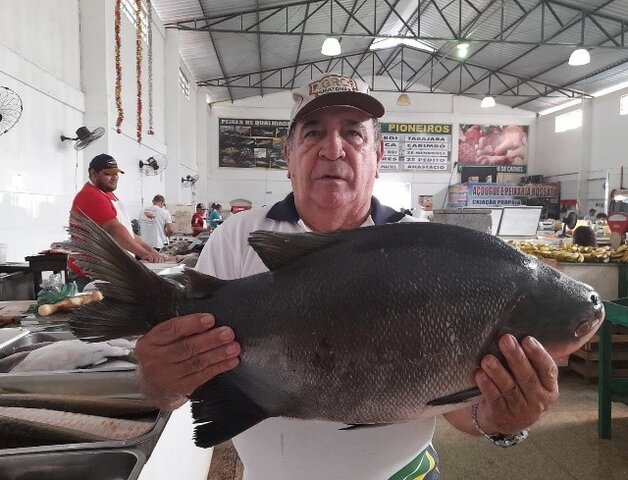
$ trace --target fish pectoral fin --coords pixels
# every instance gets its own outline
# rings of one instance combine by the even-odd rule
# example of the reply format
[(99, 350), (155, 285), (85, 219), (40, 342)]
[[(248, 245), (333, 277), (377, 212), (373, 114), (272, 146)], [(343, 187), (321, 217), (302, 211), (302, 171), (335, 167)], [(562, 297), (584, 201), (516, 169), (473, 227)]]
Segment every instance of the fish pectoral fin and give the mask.
[(186, 286), (186, 296), (191, 299), (208, 297), (226, 283), (226, 281), (218, 279), (214, 277), (190, 268), (186, 268), (183, 273), (185, 278), (184, 283)]
[(248, 243), (252, 247), (269, 270), (273, 271), (291, 263), (308, 254), (327, 247), (335, 243), (342, 237), (337, 233), (314, 233), (312, 232), (291, 234), (259, 230), (251, 233), (248, 238)]
[(257, 424), (269, 416), (262, 408), (257, 405), (232, 383), (229, 373), (218, 376), (198, 388), (191, 396), (193, 418), (196, 425), (194, 435), (195, 444), (202, 448), (209, 448), (232, 438)]
[(436, 406), (449, 405), (463, 403), (473, 398), (477, 397), (481, 395), (480, 390), (476, 387), (469, 389), (465, 390), (449, 395), (431, 400), (427, 402), (427, 405), (432, 407)]
[(372, 428), (377, 428), (390, 425), (392, 425), (388, 423), (383, 423), (379, 424), (351, 424), (345, 427), (341, 428), (340, 429), (340, 430), (345, 431), (360, 430)]

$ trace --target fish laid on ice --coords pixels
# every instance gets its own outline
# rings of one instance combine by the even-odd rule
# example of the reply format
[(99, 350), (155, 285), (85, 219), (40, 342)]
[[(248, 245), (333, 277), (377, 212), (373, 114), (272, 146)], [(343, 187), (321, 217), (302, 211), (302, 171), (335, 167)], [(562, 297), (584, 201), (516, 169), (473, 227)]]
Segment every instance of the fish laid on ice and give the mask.
[(149, 432), (154, 426), (153, 422), (113, 418), (59, 411), (55, 410), (17, 407), (0, 407), (0, 417), (4, 417), (27, 421), (84, 433), (99, 439), (120, 440), (127, 440), (139, 437)]
[(72, 213), (73, 248), (81, 268), (93, 277), (110, 283), (101, 285), (105, 298), (100, 304), (91, 304), (76, 312), (69, 324), (77, 337), (94, 340), (143, 334), (154, 325), (175, 316), (198, 312), (212, 312), (218, 325), (232, 326), (242, 347), (240, 366), (203, 384), (191, 396), (196, 424), (195, 439), (198, 446), (210, 446), (232, 437), (267, 418), (277, 416), (334, 421), (353, 425), (403, 422), (424, 415), (459, 408), (479, 397), (473, 376), (482, 357), (489, 352), (501, 357), (496, 340), (507, 332), (521, 340), (528, 334), (537, 338), (554, 358), (561, 358), (578, 349), (594, 334), (604, 318), (604, 305), (596, 292), (589, 286), (569, 278), (535, 258), (518, 251), (494, 236), (455, 226), (430, 223), (401, 223), (326, 234), (286, 234), (260, 231), (251, 233), (248, 241), (271, 271), (227, 282), (190, 270), (184, 270), (185, 286), (173, 279), (160, 278), (123, 251), (110, 236), (86, 217)]
[(109, 358), (126, 356), (130, 354), (130, 349), (111, 345), (106, 342), (101, 342), (89, 344), (76, 339), (55, 342), (31, 352), (12, 369), (10, 373), (19, 372), (65, 370), (71, 370), (93, 366), (104, 362)]

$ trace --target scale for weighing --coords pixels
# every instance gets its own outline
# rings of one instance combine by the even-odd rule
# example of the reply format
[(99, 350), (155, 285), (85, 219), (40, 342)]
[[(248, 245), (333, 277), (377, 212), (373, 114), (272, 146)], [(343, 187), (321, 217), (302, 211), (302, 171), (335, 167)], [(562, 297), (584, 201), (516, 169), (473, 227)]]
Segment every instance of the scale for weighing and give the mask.
[(626, 240), (626, 234), (628, 230), (628, 214), (621, 212), (613, 212), (615, 213), (610, 213), (607, 220), (608, 226), (611, 232), (610, 239), (610, 243), (613, 248), (616, 248), (623, 244)]

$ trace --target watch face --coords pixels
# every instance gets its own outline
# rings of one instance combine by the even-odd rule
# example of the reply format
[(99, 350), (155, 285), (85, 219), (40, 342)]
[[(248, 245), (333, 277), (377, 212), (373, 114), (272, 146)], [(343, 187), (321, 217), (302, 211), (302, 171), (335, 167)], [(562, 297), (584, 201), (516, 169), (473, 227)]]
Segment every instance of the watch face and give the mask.
[(503, 434), (487, 436), (488, 439), (492, 441), (496, 445), (502, 447), (507, 447), (512, 446), (517, 444), (528, 436), (528, 431), (524, 429), (520, 432), (516, 434), (512, 435), (503, 435)]

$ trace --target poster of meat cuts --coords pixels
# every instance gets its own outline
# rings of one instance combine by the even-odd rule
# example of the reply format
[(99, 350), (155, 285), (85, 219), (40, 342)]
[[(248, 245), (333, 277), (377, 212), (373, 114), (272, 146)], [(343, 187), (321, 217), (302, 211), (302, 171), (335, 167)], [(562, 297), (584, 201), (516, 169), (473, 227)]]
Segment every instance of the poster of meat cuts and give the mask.
[(515, 125), (499, 126), (493, 125), (461, 124), (459, 128), (458, 157), (458, 169), (461, 170), (463, 166), (495, 166), (498, 173), (526, 173), (528, 157), (528, 126)]
[(235, 168), (256, 168), (287, 169), (287, 163), (284, 157), (283, 152), (288, 133), (289, 121), (285, 120), (238, 119), (219, 118), (219, 166)]
[(451, 170), (452, 130), (452, 124), (433, 124), (381, 123), (384, 142), (384, 153), (380, 169), (381, 172), (394, 171), (417, 171), (446, 172)]

